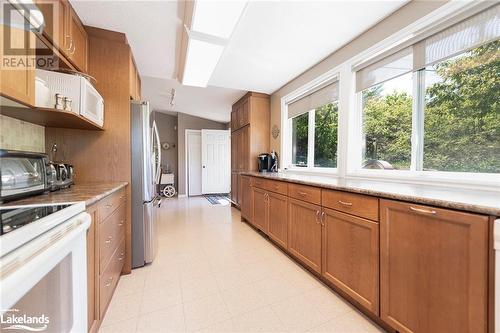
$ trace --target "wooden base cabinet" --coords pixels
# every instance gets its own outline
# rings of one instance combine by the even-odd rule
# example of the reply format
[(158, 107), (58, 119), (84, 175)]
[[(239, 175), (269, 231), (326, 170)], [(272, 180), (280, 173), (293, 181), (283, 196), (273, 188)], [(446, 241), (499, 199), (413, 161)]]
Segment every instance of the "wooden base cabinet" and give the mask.
[(241, 208), (241, 216), (252, 224), (253, 216), (253, 191), (251, 185), (251, 178), (248, 176), (241, 176), (241, 180), (240, 184), (241, 192), (240, 190), (241, 196), (240, 202)]
[(295, 199), (289, 198), (288, 211), (289, 222), (288, 225), (288, 251), (304, 264), (319, 274), (321, 274), (321, 241), (322, 229), (320, 217), (321, 211), (321, 206), (308, 203)]
[(287, 241), (288, 237), (287, 233), (288, 225), (288, 198), (287, 196), (271, 192), (268, 192), (268, 210), (267, 214), (268, 236), (277, 243), (277, 244), (286, 249), (288, 243)]
[(346, 293), (370, 311), (378, 315), (379, 309), (379, 225), (375, 222), (347, 214), (324, 208), (322, 215), (323, 232), (322, 245), (322, 276), (328, 281)]
[(251, 222), (254, 226), (262, 231), (267, 234), (268, 230), (268, 194), (263, 189), (253, 187), (253, 198), (254, 202), (253, 207), (253, 219)]
[(380, 282), (381, 293), (380, 318), (400, 332), (480, 333), (487, 332), (488, 266), (488, 217), (388, 200), (381, 200), (380, 241)]

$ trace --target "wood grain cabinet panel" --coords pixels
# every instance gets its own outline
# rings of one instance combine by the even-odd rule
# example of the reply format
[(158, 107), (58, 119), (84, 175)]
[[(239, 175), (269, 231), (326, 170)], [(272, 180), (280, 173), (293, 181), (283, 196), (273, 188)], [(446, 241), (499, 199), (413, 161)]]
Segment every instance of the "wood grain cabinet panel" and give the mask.
[[(17, 65), (6, 69), (0, 69), (0, 94), (15, 100), (31, 106), (35, 104), (35, 72), (33, 66), (27, 66)], [(31, 32), (20, 29), (12, 28), (0, 24), (0, 51), (2, 55), (2, 61), (8, 61), (10, 64), (9, 55), (5, 47), (9, 46), (13, 49), (18, 49), (17, 52), (22, 52), (22, 58), (24, 62), (29, 64), (34, 58), (35, 35)], [(4, 36), (10, 36), (6, 40)], [(16, 59), (21, 56), (17, 55)]]
[(289, 184), (289, 196), (296, 199), (301, 200), (315, 204), (321, 205), (321, 189), (316, 187), (304, 185), (296, 184)]
[(241, 190), (241, 216), (252, 224), (253, 208), (253, 193), (251, 185), (251, 177), (247, 176), (241, 176), (241, 184), (240, 182)]
[(379, 313), (379, 228), (378, 223), (332, 210), (323, 208), (322, 219), (323, 228), (322, 249), (322, 274), (324, 278), (343, 291), (376, 315)]
[(241, 106), (238, 111), (239, 115), (238, 119), (239, 123), (239, 127), (242, 127), (247, 125), (250, 123), (249, 114), (249, 103), (247, 99)]
[(239, 202), (238, 193), (239, 189), (238, 182), (238, 173), (236, 172), (232, 172), (231, 175), (231, 199), (234, 203), (238, 203)]
[(347, 213), (368, 219), (375, 221), (379, 221), (379, 205), (378, 198), (372, 196), (333, 190), (322, 190), (322, 205), (326, 207)]
[(97, 288), (99, 283), (98, 276), (98, 248), (96, 240), (98, 239), (98, 209), (97, 205), (93, 205), (87, 208), (86, 212), (90, 214), (91, 218), (91, 224), (87, 232), (86, 240), (87, 244), (87, 318), (87, 323), (89, 332), (96, 332), (99, 319), (99, 309)]
[(381, 200), (380, 243), (380, 315), (383, 320), (400, 332), (424, 333), (422, 332), (479, 333), (487, 331), (488, 267), (488, 217), (388, 200)]
[(283, 248), (287, 249), (288, 227), (288, 197), (277, 193), (267, 192), (268, 196), (268, 210), (267, 214), (268, 236)]
[(291, 198), (289, 198), (288, 227), (288, 251), (303, 263), (321, 275), (321, 238), (322, 228), (320, 218), (321, 210), (321, 206), (308, 203)]
[(68, 25), (70, 33), (71, 43), (72, 44), (68, 53), (68, 57), (71, 61), (79, 70), (83, 72), (87, 72), (88, 52), (88, 37), (86, 32), (79, 18), (74, 10), (71, 7), (69, 11)]
[(100, 309), (99, 313), (101, 318), (103, 318), (113, 294), (119, 279), (124, 262), (125, 256), (125, 241), (123, 238), (115, 250), (110, 260), (103, 273), (101, 274), (99, 282), (99, 289)]
[(253, 207), (253, 215), (252, 224), (257, 228), (267, 234), (268, 228), (267, 221), (268, 223), (268, 211), (267, 194), (264, 190), (257, 188), (253, 187), (253, 198), (254, 202)]

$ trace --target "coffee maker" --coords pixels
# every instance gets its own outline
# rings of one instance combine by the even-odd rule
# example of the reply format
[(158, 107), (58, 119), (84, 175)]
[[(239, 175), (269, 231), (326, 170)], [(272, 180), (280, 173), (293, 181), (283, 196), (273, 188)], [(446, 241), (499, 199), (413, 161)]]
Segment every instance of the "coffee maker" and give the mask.
[(277, 172), (278, 170), (278, 160), (277, 153), (273, 151), (272, 150), (271, 154), (267, 153), (263, 153), (259, 155), (258, 156), (258, 171), (261, 172)]

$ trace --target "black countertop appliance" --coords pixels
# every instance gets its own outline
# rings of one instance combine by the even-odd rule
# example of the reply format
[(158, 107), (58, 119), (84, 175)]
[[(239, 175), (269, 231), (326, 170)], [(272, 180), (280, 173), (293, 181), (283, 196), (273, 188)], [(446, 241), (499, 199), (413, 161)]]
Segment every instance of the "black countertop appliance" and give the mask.
[(258, 171), (261, 172), (273, 172), (277, 171), (277, 157), (276, 153), (268, 154), (270, 153), (263, 153), (259, 155), (258, 156)]

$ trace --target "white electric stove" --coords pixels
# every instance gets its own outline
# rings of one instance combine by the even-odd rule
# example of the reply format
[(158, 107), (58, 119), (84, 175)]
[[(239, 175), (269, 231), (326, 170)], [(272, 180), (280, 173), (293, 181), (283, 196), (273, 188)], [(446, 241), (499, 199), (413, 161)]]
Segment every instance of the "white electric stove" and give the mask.
[(8, 205), (0, 206), (0, 308), (1, 312), (0, 331), (11, 329), (19, 330), (57, 332), (87, 332), (86, 231), (90, 225), (91, 219), (89, 214), (85, 212), (85, 204), (81, 202), (37, 205)]

